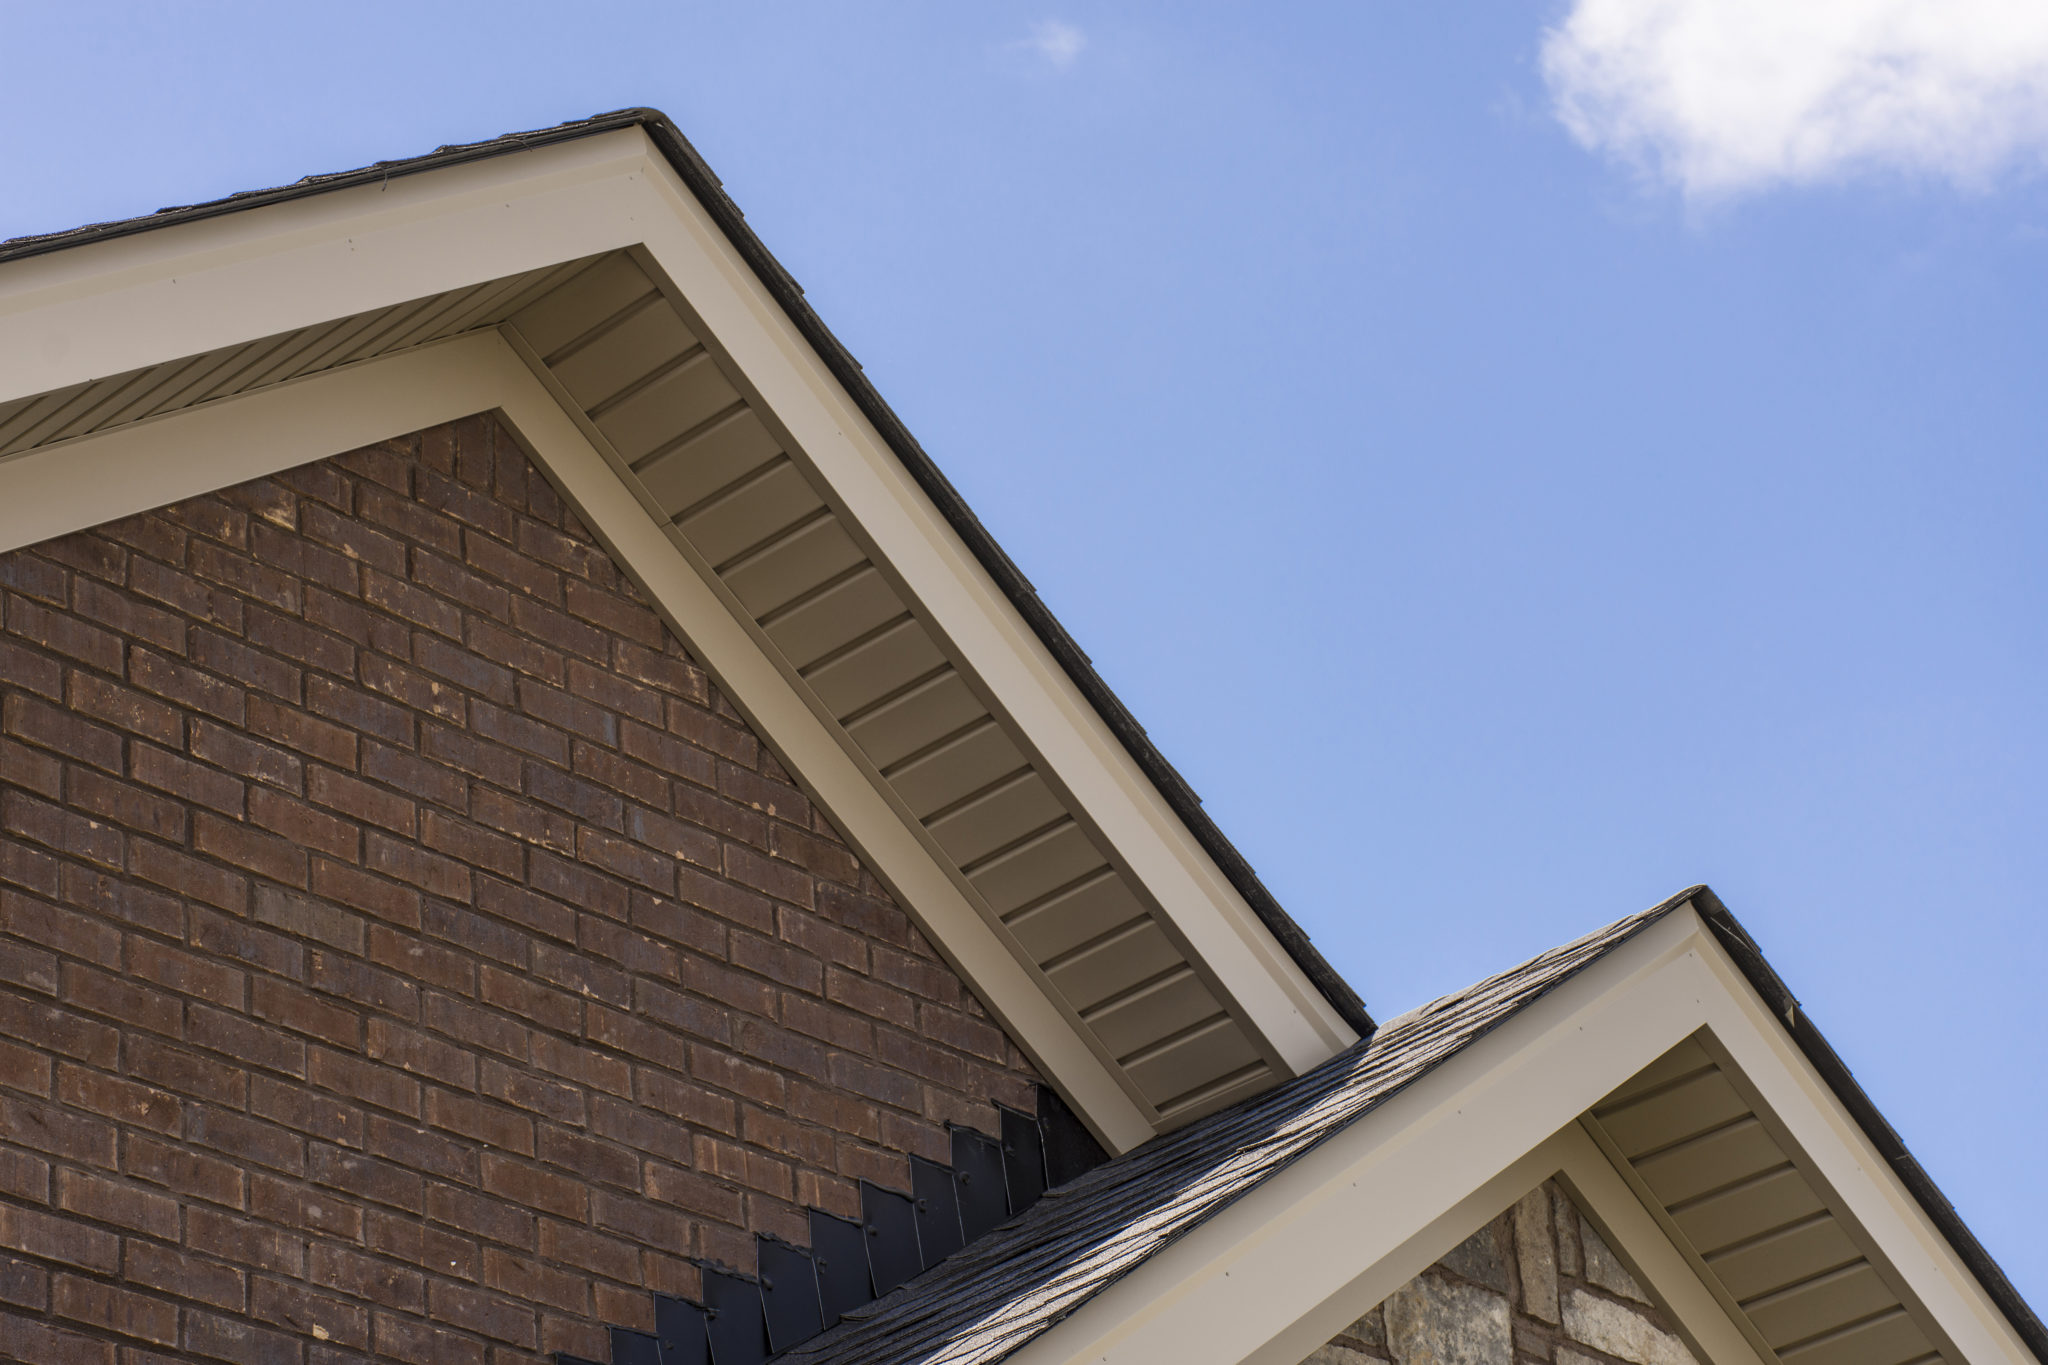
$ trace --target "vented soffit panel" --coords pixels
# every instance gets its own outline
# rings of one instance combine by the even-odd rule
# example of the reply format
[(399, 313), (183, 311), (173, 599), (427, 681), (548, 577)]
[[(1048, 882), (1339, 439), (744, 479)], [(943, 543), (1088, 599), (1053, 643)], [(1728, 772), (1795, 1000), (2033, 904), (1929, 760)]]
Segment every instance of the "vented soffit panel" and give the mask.
[[(1019, 959), (1076, 1023), (1158, 1128), (1176, 1126), (1299, 1072), (1301, 1058), (1284, 1056), (1059, 779), (805, 460), (653, 261), (626, 249), (558, 263), (0, 402), (0, 460), (86, 441), (98, 434), (483, 330), (503, 334), (617, 468), (622, 479), (802, 686)], [(1277, 906), (1057, 624), (745, 226), (689, 146), (657, 113), (630, 111), (133, 220), (0, 244), (0, 280), (8, 262), (636, 126), (661, 150), (945, 519), (1301, 977), (1339, 1021), (1363, 1035), (1374, 1026), (1360, 1003)]]

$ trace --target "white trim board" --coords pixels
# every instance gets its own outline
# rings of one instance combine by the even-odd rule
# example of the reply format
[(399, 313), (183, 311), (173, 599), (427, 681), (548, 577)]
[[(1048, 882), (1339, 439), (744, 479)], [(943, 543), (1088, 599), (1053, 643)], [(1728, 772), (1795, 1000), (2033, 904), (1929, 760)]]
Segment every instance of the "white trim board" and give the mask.
[(1836, 1208), (1883, 1250), (1924, 1322), (1932, 1324), (1955, 1365), (2038, 1365), (2012, 1328), (1749, 989), (1696, 912), (1688, 906), (1670, 914), (1143, 1264), (1016, 1354), (1015, 1365), (1293, 1365), (1546, 1176), (1561, 1172), (1710, 1365), (1762, 1359), (1575, 1120), (1595, 1102), (1682, 1040), (1704, 1029), (1726, 1049), (1831, 1186)]
[[(637, 127), (50, 253), (0, 268), (0, 402), (617, 249), (635, 247), (674, 285), (744, 386), (792, 439), (791, 453), (849, 515), (851, 527), (910, 592), (929, 623), (1018, 730), (1048, 780), (1074, 800), (1269, 1053), (1293, 1074), (1317, 1065), (1357, 1037), (1281, 946), (905, 468), (642, 130)], [(112, 520), (175, 486), (203, 491), (166, 466), (195, 458), (191, 452), (149, 458), (128, 446), (135, 484), (121, 488), (64, 477), (64, 465), (126, 435), (169, 430), (161, 419), (0, 461), (6, 545)], [(1077, 1106), (1115, 1151), (1135, 1140), (1129, 1123), (1097, 1121), (1094, 1106)], [(202, 459), (193, 467), (223, 487), (236, 467)], [(337, 418), (338, 427), (360, 433), (364, 422)], [(250, 394), (215, 405), (236, 412)]]

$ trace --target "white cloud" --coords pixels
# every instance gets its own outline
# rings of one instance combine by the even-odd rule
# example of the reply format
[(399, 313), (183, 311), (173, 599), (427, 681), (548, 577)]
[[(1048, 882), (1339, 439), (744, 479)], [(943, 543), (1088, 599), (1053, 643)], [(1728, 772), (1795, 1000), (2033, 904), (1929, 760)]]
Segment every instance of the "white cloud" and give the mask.
[(1544, 40), (1542, 59), (1557, 115), (1587, 148), (1629, 160), (1697, 197), (1723, 196), (1778, 184), (1816, 182), (1877, 169), (1923, 174), (1981, 186), (1999, 171), (2048, 153), (2048, 0), (1574, 0), (1569, 14)]
[(1071, 67), (1087, 44), (1086, 34), (1074, 26), (1057, 20), (1045, 20), (1035, 25), (1030, 36), (1018, 45), (1036, 53), (1057, 70)]

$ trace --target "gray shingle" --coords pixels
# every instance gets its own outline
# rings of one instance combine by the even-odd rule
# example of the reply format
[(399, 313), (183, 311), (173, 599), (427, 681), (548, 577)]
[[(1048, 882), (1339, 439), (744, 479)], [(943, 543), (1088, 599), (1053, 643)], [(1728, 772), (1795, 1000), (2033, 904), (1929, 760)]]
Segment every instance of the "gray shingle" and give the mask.
[(1051, 1192), (1033, 1207), (890, 1295), (857, 1312), (839, 1326), (777, 1357), (791, 1365), (988, 1365), (1023, 1346), (1159, 1251), (1688, 899), (1691, 891), (1388, 1022), (1368, 1041), (1354, 1046), (1308, 1074), (1126, 1154)]

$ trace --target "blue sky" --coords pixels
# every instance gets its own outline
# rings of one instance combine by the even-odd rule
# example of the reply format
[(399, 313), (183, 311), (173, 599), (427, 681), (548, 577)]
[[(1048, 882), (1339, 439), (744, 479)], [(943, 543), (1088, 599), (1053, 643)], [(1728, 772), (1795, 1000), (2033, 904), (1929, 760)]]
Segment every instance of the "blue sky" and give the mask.
[[(2048, 276), (2048, 44), (2026, 3), (1958, 0), (1945, 31), (1921, 33), (1893, 0), (1830, 0), (1830, 21), (1790, 43), (1758, 0), (1550, 0), (1546, 5), (1174, 4), (423, 6), (4, 6), (11, 82), (0, 88), (0, 235), (58, 229), (636, 103), (663, 107), (690, 133), (753, 222), (1292, 912), (1384, 1017), (1704, 879), (1716, 886), (2023, 1292), (2048, 1305), (2044, 1178), (2048, 825), (2048, 387), (2041, 384)], [(1868, 70), (1914, 70), (1922, 103), (1835, 98)], [(1792, 54), (1761, 76), (1740, 60), (1753, 47)]]

